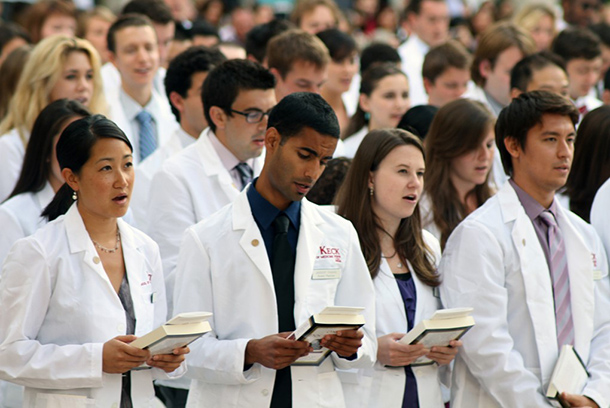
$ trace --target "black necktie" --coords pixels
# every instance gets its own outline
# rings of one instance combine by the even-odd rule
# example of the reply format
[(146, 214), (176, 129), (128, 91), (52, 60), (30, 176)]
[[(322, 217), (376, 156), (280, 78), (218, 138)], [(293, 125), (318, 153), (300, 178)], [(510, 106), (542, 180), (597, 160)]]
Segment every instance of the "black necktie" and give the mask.
[(247, 184), (251, 182), (253, 177), (253, 171), (251, 167), (246, 163), (244, 162), (240, 162), (233, 168), (238, 171), (242, 185), (240, 190), (243, 190)]
[[(272, 252), (272, 259), (271, 266), (276, 296), (276, 303), (278, 312), (279, 332), (292, 331), (295, 329), (294, 315), (294, 273), (295, 255), (291, 246), (288, 240), (288, 231), (290, 223), (289, 219), (286, 214), (280, 213), (273, 222), (275, 231)], [(277, 371), (274, 386), (271, 403), (271, 408), (284, 408), (292, 406), (292, 390), (290, 366)]]

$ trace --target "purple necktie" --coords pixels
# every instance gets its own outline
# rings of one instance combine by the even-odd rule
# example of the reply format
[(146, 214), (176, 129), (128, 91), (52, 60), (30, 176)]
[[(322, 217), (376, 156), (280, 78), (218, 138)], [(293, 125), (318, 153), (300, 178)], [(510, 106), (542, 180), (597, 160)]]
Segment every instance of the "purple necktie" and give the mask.
[(553, 287), (555, 305), (556, 325), (558, 336), (558, 346), (560, 347), (566, 344), (574, 345), (574, 329), (572, 316), (567, 258), (565, 250), (565, 245), (561, 231), (558, 226), (554, 216), (550, 211), (546, 210), (539, 215), (541, 219), (548, 227), (548, 241), (550, 252), (550, 269)]

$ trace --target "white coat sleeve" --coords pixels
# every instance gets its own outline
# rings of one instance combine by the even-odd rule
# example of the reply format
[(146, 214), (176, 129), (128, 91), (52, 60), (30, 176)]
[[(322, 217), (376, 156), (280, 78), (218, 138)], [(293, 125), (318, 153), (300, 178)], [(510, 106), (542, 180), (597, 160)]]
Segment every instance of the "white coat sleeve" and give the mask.
[(592, 204), (590, 216), (591, 224), (596, 230), (604, 245), (607, 254), (610, 254), (610, 214), (607, 212), (610, 207), (610, 179), (605, 182), (596, 194)]
[(508, 329), (508, 294), (505, 285), (505, 268), (502, 249), (496, 237), (484, 226), (474, 221), (464, 221), (452, 234), (441, 259), (440, 272), (442, 277), (441, 298), (446, 308), (465, 307), (474, 307), (473, 315), (476, 325), (463, 337), (463, 345), (458, 355), (481, 385), (502, 407), (543, 407), (551, 405), (541, 393), (542, 386), (538, 378), (531, 372), (525, 368), (522, 356), (514, 347), (514, 342)]
[(0, 202), (6, 200), (13, 190), (18, 180), (23, 162), (23, 154), (19, 152), (19, 151), (13, 143), (7, 143), (8, 139), (3, 142), (0, 142), (0, 163), (2, 163), (2, 169), (0, 172)]
[(103, 343), (94, 343), (66, 345), (42, 344), (36, 340), (40, 328), (44, 320), (53, 291), (54, 281), (53, 271), (49, 270), (44, 250), (35, 240), (24, 239), (17, 242), (8, 254), (0, 281), (0, 360), (0, 379), (31, 387), (61, 389), (102, 387), (102, 359)]
[(1, 271), (3, 263), (9, 251), (18, 239), (25, 237), (25, 234), (18, 220), (10, 213), (0, 206), (0, 224), (2, 232), (0, 234), (0, 271)]
[(591, 376), (582, 394), (592, 399), (601, 407), (610, 407), (610, 346), (610, 315), (608, 312), (610, 309), (610, 282), (608, 272), (608, 260), (600, 238), (596, 237), (596, 245), (595, 252), (598, 256), (598, 266), (601, 273), (601, 278), (595, 281), (594, 293), (595, 297), (594, 330), (591, 342), (589, 360), (587, 363), (587, 368)]
[[(250, 339), (218, 340), (215, 331), (215, 315), (211, 321), (212, 331), (208, 333), (190, 345), (191, 353), (187, 355), (188, 377), (205, 381), (209, 383), (226, 384), (245, 384), (253, 382), (259, 378), (261, 369), (259, 364), (254, 364), (249, 370), (244, 371), (246, 345)], [(174, 294), (174, 313), (179, 313), (195, 311), (208, 311), (214, 313), (214, 301), (209, 256), (193, 229), (189, 228), (186, 232), (180, 249), (180, 253), (176, 270), (176, 282)]]
[(341, 369), (364, 368), (369, 368), (373, 366), (376, 360), (377, 352), (377, 345), (375, 315), (375, 289), (364, 257), (361, 250), (357, 234), (354, 228), (350, 224), (350, 232), (349, 243), (344, 272), (337, 289), (335, 304), (343, 306), (357, 306), (366, 308), (363, 313), (366, 322), (363, 328), (364, 336), (356, 358), (351, 360), (341, 357), (335, 353), (331, 354), (335, 366)]

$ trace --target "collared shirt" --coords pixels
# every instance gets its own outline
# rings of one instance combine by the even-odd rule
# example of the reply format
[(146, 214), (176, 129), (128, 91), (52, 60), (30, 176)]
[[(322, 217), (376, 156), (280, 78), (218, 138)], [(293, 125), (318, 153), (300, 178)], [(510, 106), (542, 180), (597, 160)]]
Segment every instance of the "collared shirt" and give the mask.
[(557, 206), (555, 198), (548, 209), (545, 208), (526, 192), (515, 183), (512, 178), (508, 181), (514, 189), (522, 206), (533, 225), (542, 248), (550, 270), (551, 265), (550, 258), (550, 248), (548, 240), (548, 225), (541, 219), (540, 215), (543, 211), (548, 210), (552, 213), (554, 217), (557, 217)]
[(485, 96), (492, 110), (495, 117), (498, 117), (501, 111), (505, 106), (503, 105), (494, 98), (486, 91), (484, 91), (485, 95)]
[[(256, 222), (262, 235), (270, 262), (271, 262), (273, 254), (272, 253), (275, 230), (273, 226), (273, 221), (282, 211), (277, 208), (262, 197), (255, 187), (258, 177), (252, 181), (247, 191), (247, 196), (255, 222)], [(296, 249), (300, 224), (300, 217), (301, 201), (293, 201), (283, 213), (287, 215), (290, 221), (288, 233), (288, 239), (292, 248), (296, 253)]]
[[(209, 133), (209, 138), (223, 165), (230, 174), (233, 181), (236, 187), (241, 190), (245, 187), (242, 183), (240, 172), (235, 168), (241, 161), (224, 145), (220, 141), (213, 131), (210, 129)], [(253, 170), (254, 162), (254, 158), (245, 161)]]
[(157, 141), (157, 146), (159, 146), (159, 125), (158, 118), (162, 117), (156, 98), (155, 92), (152, 93), (149, 102), (143, 107), (125, 92), (121, 86), (119, 94), (119, 99), (124, 112), (132, 131), (133, 139), (129, 141), (132, 143), (134, 153), (140, 160), (139, 153), (139, 142), (140, 126), (138, 121), (136, 118), (141, 111), (146, 110), (152, 117), (154, 125), (155, 137)]

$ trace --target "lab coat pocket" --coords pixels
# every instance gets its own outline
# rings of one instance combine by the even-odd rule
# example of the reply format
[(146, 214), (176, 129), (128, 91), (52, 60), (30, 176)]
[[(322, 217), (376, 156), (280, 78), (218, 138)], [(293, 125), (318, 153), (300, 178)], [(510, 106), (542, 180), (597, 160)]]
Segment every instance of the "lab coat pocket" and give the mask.
[(95, 407), (95, 400), (82, 396), (76, 395), (60, 394), (40, 393), (37, 394), (35, 406), (37, 408), (88, 408)]
[(335, 296), (339, 279), (330, 279), (318, 280), (312, 279), (309, 285), (309, 289), (307, 298), (308, 300), (308, 307), (311, 314), (318, 313), (325, 307), (330, 305), (334, 305)]

